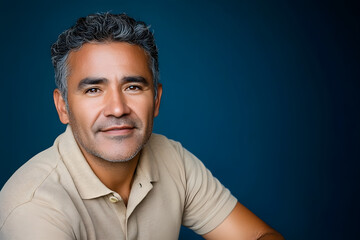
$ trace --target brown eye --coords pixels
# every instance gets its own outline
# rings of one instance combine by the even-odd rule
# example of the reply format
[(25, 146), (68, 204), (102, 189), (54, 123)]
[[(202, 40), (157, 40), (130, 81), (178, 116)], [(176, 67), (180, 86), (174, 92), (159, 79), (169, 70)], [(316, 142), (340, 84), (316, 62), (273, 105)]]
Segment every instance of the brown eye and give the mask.
[(141, 90), (141, 87), (136, 85), (132, 85), (127, 88), (127, 89), (131, 91), (136, 91)]
[(86, 93), (93, 94), (101, 92), (100, 91), (100, 89), (96, 88), (91, 88), (89, 89), (88, 89), (84, 92)]

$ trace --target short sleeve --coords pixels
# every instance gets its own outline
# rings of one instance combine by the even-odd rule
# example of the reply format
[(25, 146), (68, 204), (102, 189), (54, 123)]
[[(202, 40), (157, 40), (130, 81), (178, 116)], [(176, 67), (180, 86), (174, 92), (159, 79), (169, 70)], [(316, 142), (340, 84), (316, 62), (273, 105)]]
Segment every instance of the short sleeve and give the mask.
[(0, 230), (0, 239), (5, 240), (34, 240), (32, 239), (41, 240), (70, 240), (75, 239), (71, 226), (65, 221), (61, 213), (49, 207), (36, 204), (32, 202), (28, 202), (14, 209), (7, 218)]
[(204, 165), (203, 163), (192, 154), (185, 149), (183, 149), (183, 158), (185, 166), (186, 184), (186, 196), (183, 220), (183, 225), (191, 229), (201, 235), (208, 233), (222, 223), (235, 207), (237, 200), (234, 196), (231, 195), (230, 191), (223, 186), (211, 173)]

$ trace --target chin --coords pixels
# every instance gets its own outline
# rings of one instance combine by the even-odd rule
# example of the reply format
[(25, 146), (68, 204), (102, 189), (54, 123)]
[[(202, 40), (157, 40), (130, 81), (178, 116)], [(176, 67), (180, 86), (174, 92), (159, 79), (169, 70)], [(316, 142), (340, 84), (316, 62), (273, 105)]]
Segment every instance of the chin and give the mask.
[(99, 154), (97, 156), (105, 161), (115, 163), (126, 162), (130, 161), (136, 157), (141, 150), (143, 146), (139, 146), (138, 149), (133, 149), (132, 151), (126, 152), (111, 152), (110, 150)]

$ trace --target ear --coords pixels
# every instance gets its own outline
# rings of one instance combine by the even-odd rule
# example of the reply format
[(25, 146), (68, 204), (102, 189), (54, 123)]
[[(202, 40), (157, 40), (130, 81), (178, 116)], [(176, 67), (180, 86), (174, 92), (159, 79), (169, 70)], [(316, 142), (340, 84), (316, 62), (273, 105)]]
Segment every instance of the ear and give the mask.
[(159, 83), (157, 89), (157, 96), (155, 100), (155, 106), (154, 113), (154, 117), (158, 116), (159, 112), (160, 105), (162, 93), (162, 84)]
[(53, 93), (53, 96), (56, 109), (57, 110), (60, 121), (64, 124), (68, 124), (69, 122), (68, 112), (66, 106), (66, 104), (59, 90), (60, 89), (55, 89)]

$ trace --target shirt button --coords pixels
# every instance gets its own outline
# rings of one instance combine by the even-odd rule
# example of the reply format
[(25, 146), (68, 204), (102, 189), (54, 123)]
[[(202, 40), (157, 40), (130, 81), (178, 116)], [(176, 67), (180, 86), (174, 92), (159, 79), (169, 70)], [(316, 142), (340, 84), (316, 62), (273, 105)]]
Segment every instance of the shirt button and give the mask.
[(110, 196), (109, 198), (110, 202), (115, 203), (116, 203), (120, 200), (118, 198), (114, 196)]

